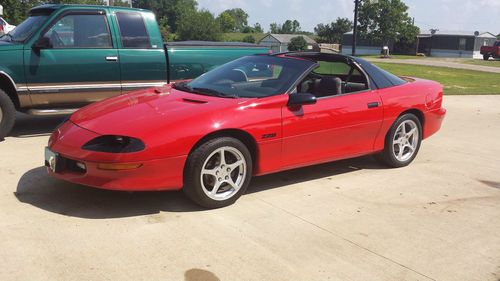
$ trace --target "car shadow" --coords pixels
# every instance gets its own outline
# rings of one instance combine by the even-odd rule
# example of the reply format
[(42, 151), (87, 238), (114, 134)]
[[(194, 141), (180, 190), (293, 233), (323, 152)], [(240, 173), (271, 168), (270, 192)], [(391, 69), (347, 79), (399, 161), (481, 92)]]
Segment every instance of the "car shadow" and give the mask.
[[(62, 215), (90, 219), (106, 219), (139, 216), (156, 214), (160, 212), (197, 212), (206, 210), (196, 205), (184, 196), (183, 191), (159, 192), (126, 192), (95, 189), (58, 180), (48, 176), (45, 167), (38, 167), (25, 173), (18, 182), (17, 190), (14, 194), (20, 202), (28, 204), (46, 211)], [(247, 190), (247, 194), (259, 192), (276, 188), (286, 188), (286, 186), (321, 178), (330, 177), (363, 169), (385, 169), (371, 157), (362, 157), (292, 170), (270, 175), (255, 177)]]
[(9, 136), (16, 138), (25, 138), (43, 136), (47, 136), (51, 134), (53, 130), (65, 120), (70, 116), (68, 115), (42, 116), (34, 116), (21, 113), (16, 114), (16, 122), (14, 127)]

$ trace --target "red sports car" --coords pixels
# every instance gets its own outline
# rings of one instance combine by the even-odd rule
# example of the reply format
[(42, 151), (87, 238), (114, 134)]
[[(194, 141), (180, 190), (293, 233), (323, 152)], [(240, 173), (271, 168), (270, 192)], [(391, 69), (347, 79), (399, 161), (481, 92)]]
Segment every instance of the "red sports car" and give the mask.
[(84, 185), (107, 189), (133, 191), (174, 190), (183, 189), (189, 198), (207, 208), (223, 207), (234, 203), (245, 191), (252, 177), (304, 166), (370, 154), (378, 154), (383, 162), (392, 167), (403, 167), (412, 162), (418, 153), (421, 141), (439, 130), (446, 112), (442, 105), (442, 86), (436, 82), (410, 78), (399, 78), (359, 58), (332, 54), (306, 52), (244, 57), (219, 67), (193, 80), (131, 93), (95, 103), (76, 112), (52, 134), (45, 152), (49, 174), (60, 179)]

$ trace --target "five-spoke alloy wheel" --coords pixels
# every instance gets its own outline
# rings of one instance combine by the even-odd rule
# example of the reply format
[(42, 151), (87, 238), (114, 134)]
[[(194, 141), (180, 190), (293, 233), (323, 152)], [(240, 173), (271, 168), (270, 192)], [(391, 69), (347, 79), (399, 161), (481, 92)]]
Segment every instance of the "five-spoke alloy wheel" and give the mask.
[(247, 168), (243, 154), (238, 150), (233, 147), (229, 147), (225, 146), (218, 149), (211, 153), (204, 163), (200, 176), (201, 185), (206, 195), (210, 198), (217, 201), (226, 200), (235, 195), (241, 188), (243, 186)]
[(385, 148), (378, 158), (382, 160), (383, 163), (395, 168), (407, 166), (414, 160), (419, 150), (422, 138), (422, 129), (420, 121), (414, 114), (404, 114), (397, 119), (387, 134), (385, 142)]
[(196, 148), (189, 156), (185, 172), (183, 189), (187, 196), (200, 205), (207, 208), (217, 208), (227, 206), (233, 204), (244, 192), (250, 181), (252, 174), (252, 160), (251, 155), (247, 147), (240, 141), (234, 138), (228, 137), (223, 137), (210, 140)]

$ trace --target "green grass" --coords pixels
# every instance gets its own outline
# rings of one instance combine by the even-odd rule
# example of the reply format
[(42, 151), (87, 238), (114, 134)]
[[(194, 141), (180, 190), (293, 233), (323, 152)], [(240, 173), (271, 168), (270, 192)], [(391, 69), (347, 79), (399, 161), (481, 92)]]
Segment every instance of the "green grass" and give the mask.
[[(421, 56), (408, 55), (391, 55), (389, 59), (421, 59), (426, 58)], [(367, 59), (374, 58), (372, 59), (376, 59), (383, 58), (379, 55), (362, 55), (358, 56)]]
[(394, 74), (401, 76), (406, 76), (433, 80), (441, 83), (444, 87), (444, 94), (451, 95), (484, 95), (489, 94), (500, 95), (500, 81), (498, 73), (492, 73), (476, 71), (438, 67), (404, 64), (374, 63), (378, 66)]
[(242, 42), (244, 37), (250, 35), (254, 37), (256, 44), (260, 40), (266, 36), (266, 34), (262, 33), (224, 33), (223, 36), (223, 41), (229, 41)]
[(459, 61), (462, 63), (474, 65), (485, 66), (496, 67), (500, 67), (500, 60), (488, 60), (490, 61), (479, 60), (473, 59), (475, 60), (466, 59), (468, 60)]

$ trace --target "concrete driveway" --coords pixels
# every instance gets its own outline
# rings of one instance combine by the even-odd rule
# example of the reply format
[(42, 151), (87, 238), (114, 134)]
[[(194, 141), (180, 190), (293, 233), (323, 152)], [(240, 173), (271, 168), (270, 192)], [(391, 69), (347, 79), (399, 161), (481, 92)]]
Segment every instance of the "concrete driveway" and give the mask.
[(219, 210), (205, 211), (193, 205), (179, 192), (147, 193), (127, 193), (98, 190), (66, 183), (47, 177), (42, 165), (43, 151), (50, 130), (60, 122), (62, 118), (36, 118), (21, 116), (13, 136), (0, 144), (0, 280), (185, 280), (189, 281), (242, 280), (396, 280), (459, 280), (500, 281), (500, 140), (500, 96), (457, 96), (445, 98), (449, 112), (442, 131), (424, 142), (418, 158), (410, 167), (399, 169), (387, 169), (367, 157), (299, 169), (254, 179), (249, 191), (233, 206)]

